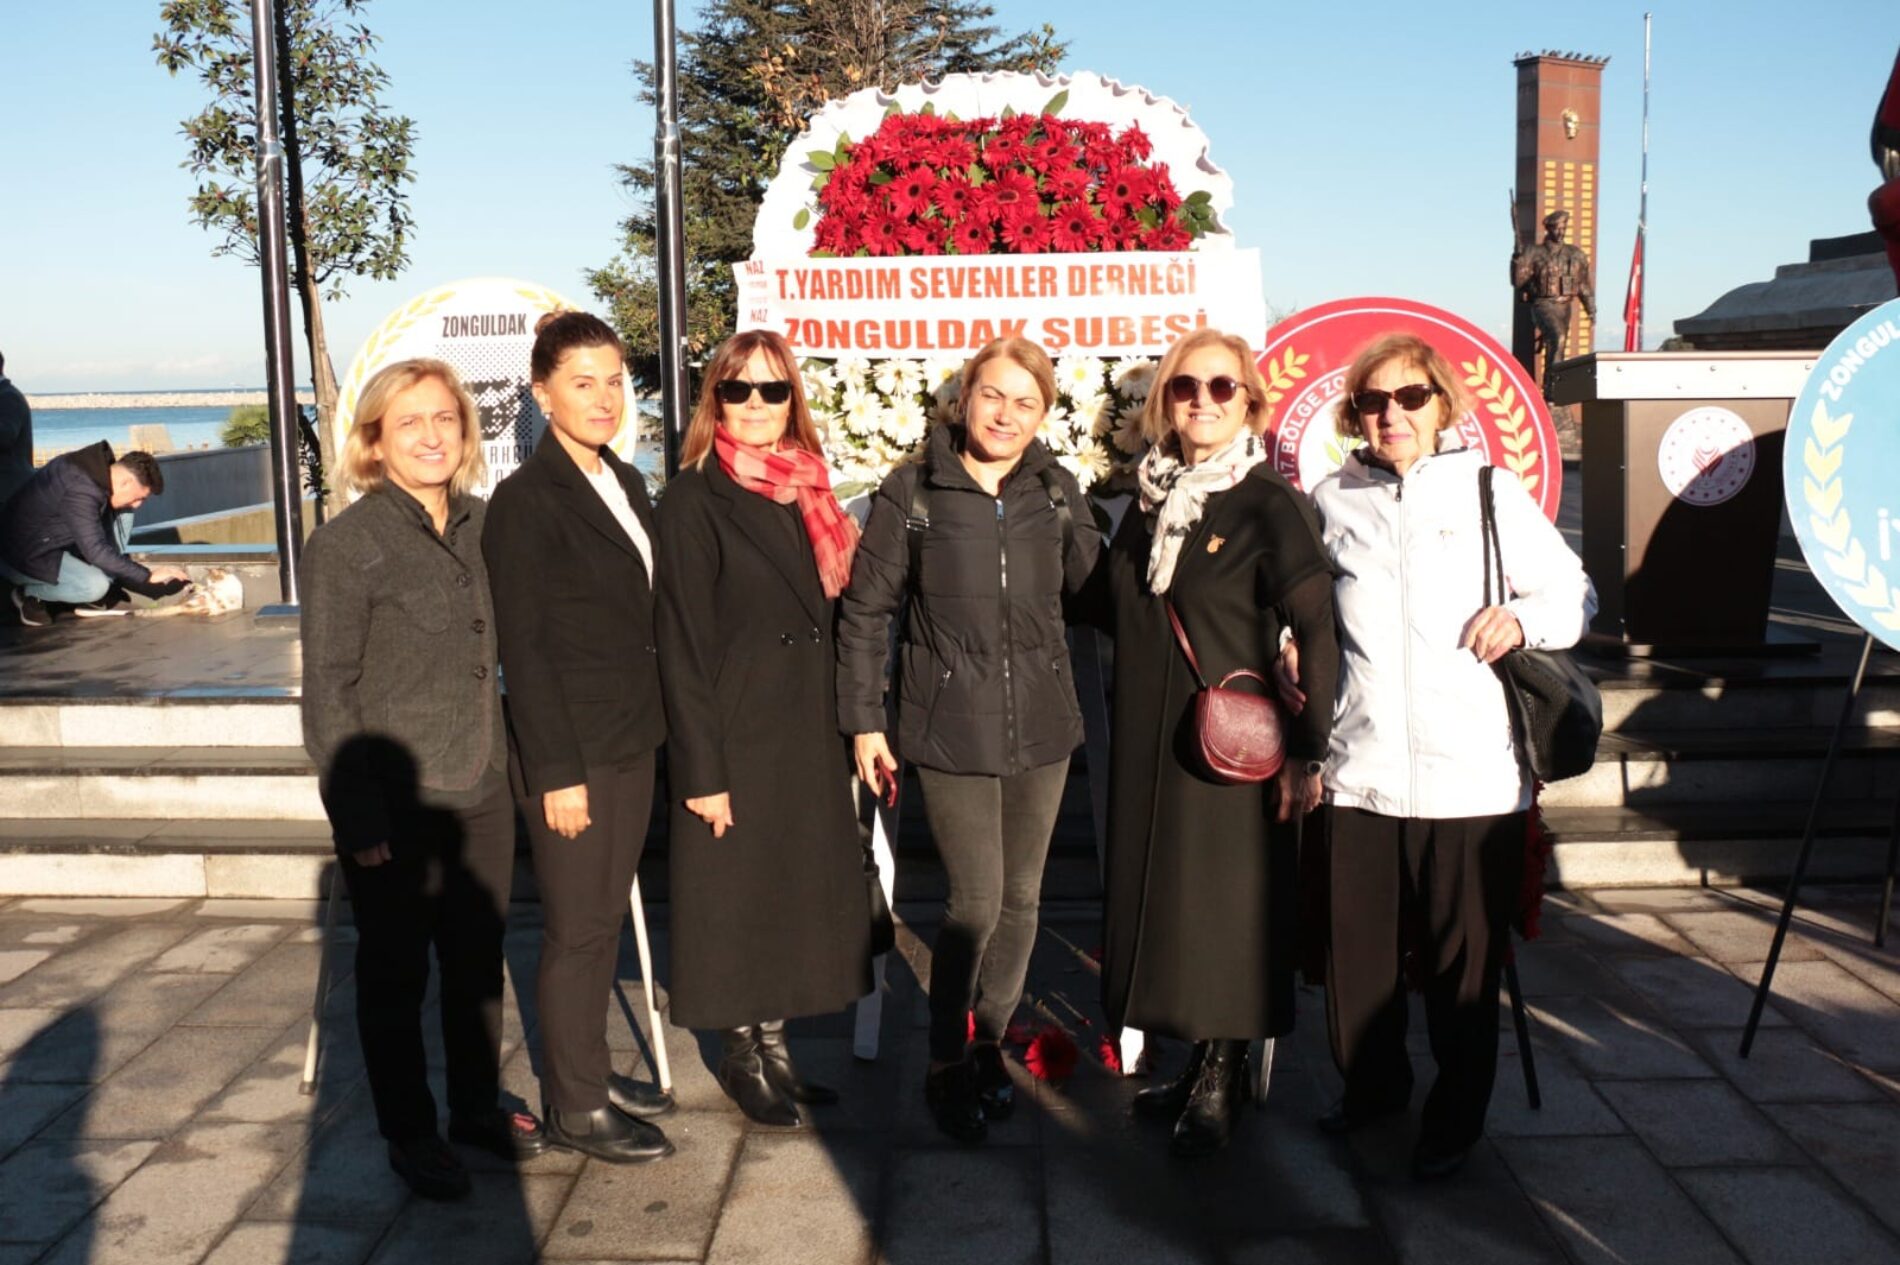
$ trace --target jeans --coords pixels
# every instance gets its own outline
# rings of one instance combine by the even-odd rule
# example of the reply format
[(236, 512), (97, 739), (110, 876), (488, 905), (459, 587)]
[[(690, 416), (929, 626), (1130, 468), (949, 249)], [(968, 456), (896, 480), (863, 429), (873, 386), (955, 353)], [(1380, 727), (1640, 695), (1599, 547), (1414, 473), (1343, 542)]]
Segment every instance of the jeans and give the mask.
[[(65, 553), (61, 555), (58, 577), (50, 583), (26, 577), (0, 561), (0, 574), (20, 587), (25, 594), (43, 602), (81, 605), (102, 600), (107, 594), (113, 581), (106, 573), (72, 553)], [(122, 553), (128, 548), (135, 511), (127, 510), (114, 515), (112, 530), (115, 543)]]

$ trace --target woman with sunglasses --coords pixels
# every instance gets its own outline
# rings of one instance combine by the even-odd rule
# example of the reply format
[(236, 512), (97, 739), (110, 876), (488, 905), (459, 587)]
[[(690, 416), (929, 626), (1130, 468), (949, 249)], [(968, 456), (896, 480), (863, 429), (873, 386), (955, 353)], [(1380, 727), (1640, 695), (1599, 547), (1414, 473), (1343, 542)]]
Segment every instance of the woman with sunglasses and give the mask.
[(1317, 804), (1330, 716), (1320, 707), (1288, 721), (1283, 769), (1267, 783), (1228, 784), (1209, 774), (1193, 738), (1198, 679), (1171, 621), (1170, 607), (1208, 682), (1238, 670), (1268, 671), (1284, 629), (1300, 639), (1315, 692), (1328, 689), (1334, 656), (1331, 578), (1310, 506), (1266, 461), (1267, 396), (1250, 348), (1238, 337), (1203, 328), (1176, 343), (1163, 358), (1142, 421), (1152, 445), (1138, 467), (1139, 497), (1111, 541), (1105, 577), (1116, 649), (1105, 913), (1104, 1002), (1109, 1024), (1193, 1042), (1185, 1071), (1135, 1096), (1138, 1111), (1176, 1117), (1170, 1149), (1182, 1156), (1204, 1155), (1226, 1145), (1238, 1101), (1246, 1094), (1247, 1043), (1290, 1031), (1294, 1016), (1292, 909), (1297, 877), (1292, 819)]
[(1493, 497), (1509, 595), (1486, 601), (1479, 476), (1486, 463), (1481, 452), (1451, 442), (1465, 406), (1458, 378), (1442, 354), (1415, 335), (1390, 335), (1367, 346), (1348, 369), (1335, 424), (1340, 437), (1361, 445), (1313, 491), (1335, 573), (1340, 652), (1338, 687), (1307, 672), (1304, 633), (1284, 651), (1280, 674), (1290, 705), (1335, 715), (1324, 779), (1329, 811), (1330, 925), (1326, 984), (1330, 1035), (1345, 1082), (1344, 1096), (1318, 1123), (1327, 1132), (1344, 1133), (1408, 1107), (1414, 1078), (1406, 1048), (1405, 955), (1422, 969), (1424, 1001), (1437, 1076), (1423, 1108), (1412, 1168), (1421, 1180), (1447, 1176), (1458, 1169), (1481, 1135), (1497, 1066), (1499, 982), (1520, 890), (1532, 785), (1518, 758), (1496, 661), (1515, 646), (1566, 648), (1578, 641), (1596, 607), (1593, 589), (1578, 559), (1514, 476), (1494, 476)]
[(932, 430), (922, 460), (901, 465), (877, 492), (841, 610), (838, 690), (840, 723), (854, 738), (858, 774), (867, 786), (889, 785), (898, 775), (885, 721), (892, 620), (909, 602), (898, 649), (898, 750), (917, 770), (931, 832), (948, 875), (949, 896), (932, 954), (926, 1100), (940, 1131), (971, 1144), (1014, 1110), (1013, 1087), (999, 1044), (1020, 999), (1037, 928), (1042, 873), (1073, 750), (1084, 736), (1067, 650), (1063, 597), (1080, 589), (1099, 557), (1100, 539), (1075, 481), (1036, 436), (1057, 392), (1053, 366), (1041, 348), (1020, 338), (985, 345), (962, 369), (961, 420)]
[(672, 937), (671, 1016), (680, 1025), (723, 1032), (717, 1080), (750, 1120), (769, 1126), (799, 1127), (799, 1104), (835, 1103), (837, 1092), (799, 1076), (786, 1045), (784, 1020), (839, 1010), (870, 991), (870, 912), (845, 746), (836, 721), (834, 622), (838, 596), (848, 580), (859, 531), (831, 491), (819, 435), (805, 401), (793, 352), (777, 332), (749, 331), (734, 335), (714, 353), (684, 441), (680, 468), (663, 498), (658, 626), (668, 724)]

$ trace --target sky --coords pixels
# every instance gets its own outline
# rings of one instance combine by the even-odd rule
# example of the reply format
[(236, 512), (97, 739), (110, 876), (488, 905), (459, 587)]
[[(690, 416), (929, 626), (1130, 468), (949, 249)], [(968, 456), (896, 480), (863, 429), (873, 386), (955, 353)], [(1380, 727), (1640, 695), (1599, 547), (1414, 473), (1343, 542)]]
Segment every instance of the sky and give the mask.
[[(1621, 349), (1621, 301), (1638, 211), (1644, 6), (1601, 0), (1563, 6), (1507, 0), (1446, 4), (1211, 0), (1168, 8), (1133, 0), (995, 0), (997, 24), (1010, 31), (1051, 23), (1070, 44), (1064, 70), (1091, 70), (1177, 100), (1211, 139), (1210, 155), (1236, 182), (1230, 222), (1240, 245), (1260, 248), (1268, 305), (1283, 311), (1357, 295), (1396, 295), (1442, 306), (1505, 338), (1509, 317), (1507, 191), (1514, 179), (1515, 54), (1557, 48), (1610, 57), (1603, 81), (1599, 341)], [(83, 6), (0, 0), (8, 55), (0, 96), (0, 345), (10, 378), (31, 393), (262, 385), (262, 299), (256, 270), (210, 253), (217, 238), (191, 223), (180, 123), (204, 103), (195, 77), (169, 78), (151, 56), (158, 0), (88, 0)], [(653, 53), (652, 8), (595, 1), (375, 0), (366, 13), (392, 81), (385, 102), (417, 122), (411, 266), (393, 283), (356, 282), (326, 313), (338, 375), (387, 313), (421, 291), (462, 278), (495, 274), (532, 280), (590, 305), (583, 272), (612, 259), (630, 203), (612, 168), (652, 155), (653, 113), (638, 103), (631, 64)], [(1868, 154), (1868, 127), (1900, 41), (1900, 6), (1885, 0), (1654, 0), (1647, 325), (1650, 346), (1728, 290), (1806, 257), (1809, 238), (1866, 231), (1865, 198), (1879, 180)]]

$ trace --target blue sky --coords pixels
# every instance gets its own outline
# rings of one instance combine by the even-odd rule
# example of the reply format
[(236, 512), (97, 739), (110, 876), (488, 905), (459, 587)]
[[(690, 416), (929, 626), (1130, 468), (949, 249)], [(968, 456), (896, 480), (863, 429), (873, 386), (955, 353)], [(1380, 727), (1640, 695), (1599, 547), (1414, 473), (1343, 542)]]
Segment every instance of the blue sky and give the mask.
[[(1164, 28), (1155, 5), (1124, 0), (1000, 0), (997, 21), (1012, 30), (1051, 21), (1071, 42), (1067, 65), (1139, 84), (1188, 106), (1237, 184), (1233, 225), (1242, 244), (1261, 248), (1269, 303), (1283, 309), (1361, 294), (1395, 294), (1445, 306), (1498, 333), (1508, 322), (1506, 190), (1513, 181), (1514, 54), (1548, 47), (1607, 55), (1601, 183), (1603, 338), (1621, 346), (1620, 305), (1637, 210), (1643, 5), (1593, 1), (1563, 7), (1530, 2), (1305, 4), (1213, 0), (1164, 10), (1192, 17)], [(190, 224), (179, 122), (202, 104), (195, 79), (170, 79), (151, 60), (157, 0), (92, 0), (83, 6), (9, 4), (6, 73), (1, 77), (0, 344), (11, 376), (30, 392), (261, 384), (261, 300), (254, 270), (208, 254), (214, 238)], [(473, 275), (520, 275), (587, 301), (582, 271), (611, 257), (627, 202), (610, 168), (652, 153), (652, 116), (635, 101), (630, 62), (652, 53), (651, 9), (624, 3), (379, 0), (367, 12), (393, 83), (388, 101), (419, 124), (413, 263), (395, 283), (358, 283), (328, 314), (338, 373), (387, 311), (426, 287)], [(1866, 147), (1871, 115), (1900, 40), (1900, 12), (1890, 0), (1655, 0), (1648, 325), (1652, 343), (1728, 289), (1805, 256), (1808, 238), (1865, 230), (1865, 197), (1878, 180)]]

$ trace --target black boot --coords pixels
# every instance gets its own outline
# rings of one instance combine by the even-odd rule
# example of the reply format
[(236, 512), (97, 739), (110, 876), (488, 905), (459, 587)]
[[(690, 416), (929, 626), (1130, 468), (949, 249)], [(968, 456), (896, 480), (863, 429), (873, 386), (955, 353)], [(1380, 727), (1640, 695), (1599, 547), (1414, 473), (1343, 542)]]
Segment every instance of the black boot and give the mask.
[(1143, 1114), (1178, 1116), (1185, 1109), (1207, 1051), (1208, 1042), (1197, 1042), (1192, 1047), (1185, 1067), (1174, 1080), (1153, 1085), (1138, 1092), (1133, 1098), (1133, 1108)]
[(980, 1106), (986, 1120), (1001, 1121), (1009, 1118), (1014, 1109), (1014, 1085), (999, 1045), (991, 1042), (980, 1042), (972, 1046), (970, 1060)]
[(675, 1148), (659, 1128), (642, 1120), (631, 1119), (609, 1105), (590, 1111), (563, 1111), (549, 1107), (544, 1112), (544, 1128), (549, 1142), (555, 1146), (579, 1152), (611, 1163), (626, 1164), (657, 1160), (672, 1154)]
[(785, 1037), (783, 1020), (762, 1022), (758, 1026), (760, 1053), (763, 1059), (766, 1076), (779, 1091), (794, 1102), (815, 1105), (830, 1105), (840, 1100), (837, 1090), (803, 1079), (793, 1064)]
[(938, 1129), (959, 1142), (977, 1144), (987, 1137), (987, 1124), (978, 1096), (975, 1076), (968, 1060), (927, 1072), (924, 1097)]
[(421, 1197), (441, 1201), (459, 1200), (469, 1194), (471, 1187), (469, 1174), (454, 1151), (437, 1135), (433, 1132), (403, 1142), (389, 1141), (387, 1150), (390, 1167)]
[(757, 1028), (741, 1027), (722, 1032), (722, 1057), (717, 1070), (717, 1080), (721, 1087), (749, 1119), (762, 1125), (783, 1128), (795, 1128), (802, 1124), (796, 1106), (769, 1078)]
[(1187, 1104), (1174, 1130), (1170, 1149), (1175, 1155), (1187, 1157), (1207, 1155), (1223, 1149), (1228, 1144), (1234, 1114), (1246, 1096), (1247, 1059), (1245, 1042), (1237, 1040), (1216, 1040), (1210, 1042), (1189, 1095)]

